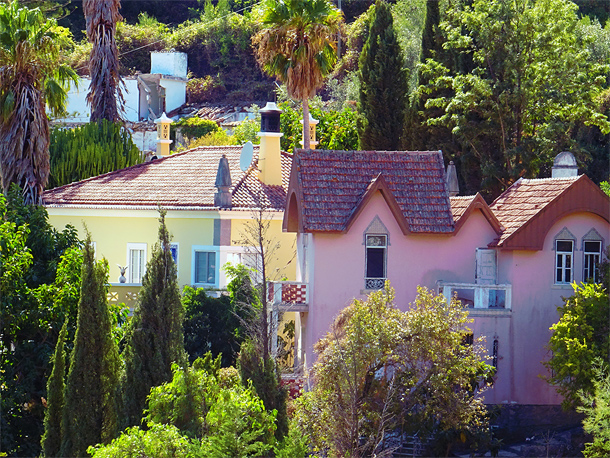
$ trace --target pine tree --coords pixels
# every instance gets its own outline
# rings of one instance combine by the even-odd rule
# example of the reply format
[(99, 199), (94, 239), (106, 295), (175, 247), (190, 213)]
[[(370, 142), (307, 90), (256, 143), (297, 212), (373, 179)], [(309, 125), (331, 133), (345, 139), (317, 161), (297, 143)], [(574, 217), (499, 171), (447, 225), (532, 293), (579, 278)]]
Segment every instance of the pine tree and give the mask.
[(151, 388), (172, 380), (171, 365), (175, 362), (183, 366), (187, 361), (184, 348), (183, 327), (184, 311), (178, 287), (176, 266), (171, 255), (169, 234), (165, 222), (165, 212), (161, 210), (159, 234), (159, 241), (155, 246), (144, 276), (136, 307), (127, 334), (124, 355), (126, 370), (123, 389), (125, 420), (129, 426), (140, 424), (148, 395)]
[(44, 457), (50, 457), (57, 456), (59, 452), (61, 444), (61, 426), (62, 412), (64, 401), (64, 382), (66, 369), (65, 362), (65, 342), (67, 334), (67, 330), (68, 320), (66, 319), (61, 329), (52, 360), (53, 369), (47, 383), (47, 409), (45, 413), (44, 424), (44, 434), (41, 441)]
[(94, 261), (94, 250), (90, 234), (87, 234), (83, 255), (81, 296), (78, 307), (77, 327), (64, 396), (65, 400), (62, 423), (62, 442), (60, 455), (75, 457), (86, 456), (87, 447), (101, 442), (106, 443), (113, 439), (117, 431), (117, 390), (121, 367), (117, 345), (112, 336), (111, 321), (107, 302), (108, 264), (106, 260)]
[(394, 28), (390, 6), (382, 0), (377, 0), (373, 17), (371, 19), (368, 38), (363, 48), (359, 62), (360, 91), (359, 110), (361, 114), (358, 125), (358, 131), (360, 148), (366, 150), (396, 150), (400, 147), (406, 107), (408, 84), (407, 71), (404, 67), (404, 58)]

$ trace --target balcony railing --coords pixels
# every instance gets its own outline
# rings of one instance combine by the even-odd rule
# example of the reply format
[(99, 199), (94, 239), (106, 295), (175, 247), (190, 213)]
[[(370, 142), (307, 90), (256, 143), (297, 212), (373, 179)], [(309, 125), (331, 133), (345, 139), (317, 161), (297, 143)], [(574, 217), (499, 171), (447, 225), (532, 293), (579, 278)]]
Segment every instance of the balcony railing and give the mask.
[(303, 312), (308, 311), (309, 295), (309, 289), (306, 283), (284, 281), (280, 282), (268, 282), (268, 301), (275, 306), (279, 306), (279, 310), (286, 311)]
[(437, 283), (439, 292), (443, 294), (448, 300), (455, 296), (460, 300), (465, 308), (484, 309), (500, 309), (511, 310), (511, 284), (494, 284), (490, 285), (463, 283), (456, 283), (440, 281)]
[(107, 297), (108, 301), (113, 304), (124, 303), (132, 310), (135, 306), (138, 294), (142, 284), (116, 283), (111, 283)]

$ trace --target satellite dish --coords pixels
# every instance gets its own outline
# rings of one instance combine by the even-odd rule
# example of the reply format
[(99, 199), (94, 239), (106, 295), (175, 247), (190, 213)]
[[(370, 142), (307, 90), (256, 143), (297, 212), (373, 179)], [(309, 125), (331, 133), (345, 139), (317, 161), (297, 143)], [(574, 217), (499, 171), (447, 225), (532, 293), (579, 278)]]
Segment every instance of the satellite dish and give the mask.
[(252, 162), (253, 156), (253, 145), (251, 141), (247, 141), (243, 146), (240, 157), (240, 168), (243, 172), (247, 171), (250, 166)]

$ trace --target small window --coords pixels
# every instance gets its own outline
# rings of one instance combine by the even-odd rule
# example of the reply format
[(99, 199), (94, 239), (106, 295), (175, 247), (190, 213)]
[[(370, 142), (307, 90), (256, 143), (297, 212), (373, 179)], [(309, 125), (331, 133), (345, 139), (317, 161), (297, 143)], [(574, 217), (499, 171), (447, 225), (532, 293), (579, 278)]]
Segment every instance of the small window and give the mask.
[(173, 260), (176, 265), (178, 265), (178, 243), (171, 243), (170, 246), (170, 250)]
[(127, 271), (128, 275), (128, 282), (133, 283), (140, 284), (144, 275), (146, 266), (146, 244), (140, 243), (128, 243), (128, 256), (127, 263), (128, 267)]
[(555, 283), (571, 283), (573, 280), (573, 250), (574, 244), (573, 240), (556, 240)]
[(195, 283), (203, 283), (212, 284), (216, 283), (216, 252), (211, 252), (197, 251), (195, 254)]
[(493, 367), (497, 370), (498, 364), (498, 353), (499, 343), (498, 339), (494, 339), (493, 343), (492, 352), (492, 363)]
[(599, 265), (601, 257), (602, 247), (601, 241), (584, 241), (584, 256), (583, 281), (599, 282), (600, 278), (599, 271)]
[(384, 287), (386, 276), (386, 259), (387, 239), (387, 235), (366, 235), (366, 289), (380, 289)]

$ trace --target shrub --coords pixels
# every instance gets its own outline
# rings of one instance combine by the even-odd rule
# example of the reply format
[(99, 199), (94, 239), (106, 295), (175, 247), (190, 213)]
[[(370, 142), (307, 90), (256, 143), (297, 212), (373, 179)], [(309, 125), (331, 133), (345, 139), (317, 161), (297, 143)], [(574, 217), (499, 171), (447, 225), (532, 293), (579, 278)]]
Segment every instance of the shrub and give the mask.
[(220, 131), (221, 129), (215, 121), (204, 119), (197, 117), (191, 117), (189, 118), (183, 118), (174, 124), (176, 128), (179, 128), (184, 136), (190, 139), (194, 139), (203, 137), (210, 133)]
[(216, 101), (222, 98), (226, 93), (226, 89), (223, 83), (218, 76), (205, 75), (205, 77), (188, 79), (186, 90), (187, 92), (187, 99), (189, 103), (199, 103)]
[(52, 188), (127, 167), (142, 162), (142, 155), (131, 139), (131, 134), (119, 123), (112, 123), (104, 119), (101, 123), (89, 123), (74, 129), (55, 128), (51, 133), (50, 142), (50, 165), (51, 169), (48, 187)]

